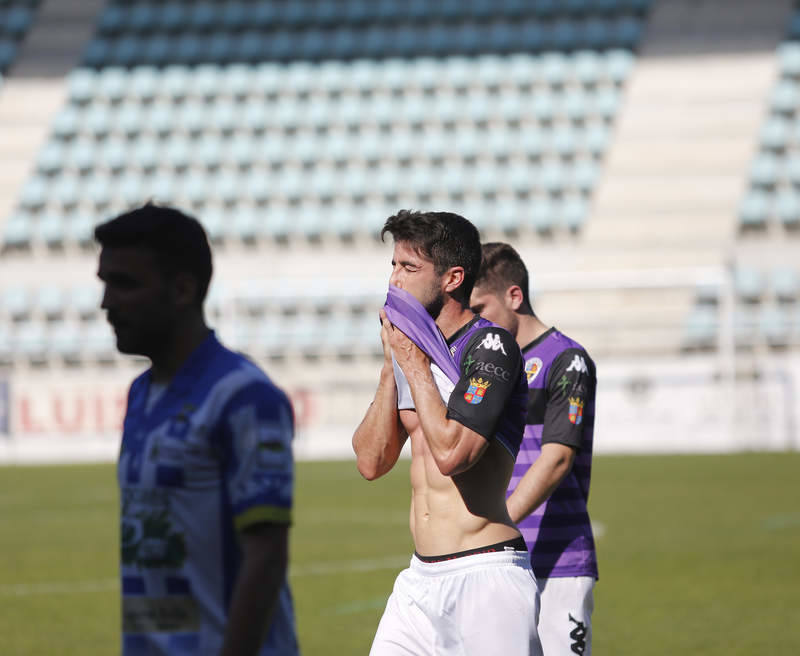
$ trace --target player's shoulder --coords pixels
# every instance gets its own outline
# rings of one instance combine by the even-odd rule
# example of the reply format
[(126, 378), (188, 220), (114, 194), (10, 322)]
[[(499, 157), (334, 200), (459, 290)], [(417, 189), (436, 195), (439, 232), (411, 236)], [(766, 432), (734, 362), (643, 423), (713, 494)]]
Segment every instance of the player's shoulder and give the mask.
[(217, 402), (230, 400), (237, 397), (246, 397), (250, 400), (255, 400), (273, 403), (287, 401), (289, 397), (271, 379), (266, 372), (245, 354), (221, 346), (216, 355), (212, 364), (215, 369), (215, 381), (211, 396), (216, 397)]

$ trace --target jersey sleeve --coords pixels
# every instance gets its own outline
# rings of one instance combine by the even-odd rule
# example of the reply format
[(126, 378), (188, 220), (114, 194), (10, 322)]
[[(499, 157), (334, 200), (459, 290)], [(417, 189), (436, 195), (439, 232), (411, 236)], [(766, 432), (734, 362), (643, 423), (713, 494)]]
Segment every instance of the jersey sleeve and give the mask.
[(224, 419), (225, 431), (228, 435), (224, 472), (230, 514), (237, 531), (258, 523), (291, 524), (292, 515), (294, 468), (292, 449), (294, 422), (291, 404), (284, 393), (267, 381), (250, 384), (235, 394), (226, 406)]
[(491, 326), (476, 331), (464, 351), (459, 368), (461, 375), (449, 398), (447, 417), (456, 421), (478, 433), (488, 440), (493, 439), (500, 418), (519, 381), (522, 365), (522, 358), (518, 345), (510, 333), (496, 326)]
[(555, 360), (548, 373), (548, 398), (545, 414), (542, 436), (542, 443), (560, 443), (579, 449), (582, 444), (584, 424), (583, 415), (587, 403), (594, 400), (596, 381), (595, 365), (584, 350), (577, 348), (564, 350)]

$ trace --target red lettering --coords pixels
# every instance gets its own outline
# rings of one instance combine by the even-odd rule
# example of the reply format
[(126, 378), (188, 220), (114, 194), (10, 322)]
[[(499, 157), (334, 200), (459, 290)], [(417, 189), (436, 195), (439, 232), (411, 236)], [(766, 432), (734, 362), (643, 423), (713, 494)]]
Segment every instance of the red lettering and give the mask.
[(60, 430), (67, 433), (76, 433), (85, 430), (85, 403), (83, 398), (75, 398), (73, 404), (73, 410), (71, 422), (65, 417), (64, 408), (64, 399), (57, 395), (53, 400), (53, 415), (56, 426)]
[(18, 400), (18, 404), (19, 408), (16, 414), (19, 418), (19, 425), (22, 433), (38, 433), (43, 431), (42, 424), (36, 420), (33, 414), (31, 400), (21, 395)]

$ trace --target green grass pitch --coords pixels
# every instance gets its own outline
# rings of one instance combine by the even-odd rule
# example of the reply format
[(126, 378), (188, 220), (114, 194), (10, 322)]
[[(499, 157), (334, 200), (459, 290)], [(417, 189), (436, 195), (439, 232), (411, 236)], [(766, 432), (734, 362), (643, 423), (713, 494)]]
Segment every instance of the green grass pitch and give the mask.
[[(599, 529), (597, 542), (601, 577), (595, 592), (594, 647), (595, 655), (756, 655), (790, 653), (800, 615), (800, 513), (798, 489), (799, 453), (705, 456), (595, 457), (590, 512)], [(0, 467), (0, 653), (4, 656), (105, 656), (119, 652), (119, 609), (117, 577), (117, 498), (113, 466)], [(361, 480), (352, 462), (298, 463), (291, 573), (301, 644), (305, 656), (366, 654), (396, 573), (407, 563), (412, 548), (408, 532), (408, 463), (404, 461), (386, 478), (370, 483)]]

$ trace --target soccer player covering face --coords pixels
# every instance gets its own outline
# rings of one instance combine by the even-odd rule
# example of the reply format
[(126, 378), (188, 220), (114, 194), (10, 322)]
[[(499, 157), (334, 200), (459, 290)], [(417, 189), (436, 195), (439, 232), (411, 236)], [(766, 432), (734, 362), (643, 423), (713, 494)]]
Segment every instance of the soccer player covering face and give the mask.
[(381, 312), (384, 360), (375, 397), (353, 438), (359, 472), (372, 481), (393, 468), (407, 439), (411, 441), (411, 502), (410, 527), (415, 547), (409, 568), (399, 574), (372, 644), (371, 655), (502, 654), (506, 656), (540, 654), (535, 618), (538, 613), (538, 595), (525, 544), (508, 513), (504, 497), (522, 436), (526, 393), (521, 355), (513, 337), (505, 330), (471, 313), (468, 298), (481, 261), (478, 230), (464, 218), (451, 213), (402, 211), (387, 220), (382, 233), (394, 236), (390, 285), (401, 289), (419, 310), (412, 320), (428, 324), (446, 340), (445, 354), (457, 365), (458, 381), (448, 381), (432, 372), (432, 358)]
[(554, 328), (546, 326), (534, 315), (529, 298), (528, 272), (517, 252), (506, 243), (484, 244), (482, 264), (471, 298), (472, 309), (480, 315), (505, 327), (513, 334), (522, 349), (529, 394), (525, 434), (509, 488), (508, 507), (511, 518), (518, 524), (525, 538), (541, 595), (541, 605), (538, 629), (545, 655), (580, 654), (587, 656), (591, 653), (591, 616), (593, 608), (593, 587), (598, 575), (593, 535), (587, 509), (591, 467), (596, 379), (595, 366), (588, 354), (579, 344)]
[(122, 655), (127, 656), (199, 654), (230, 656), (291, 656), (298, 653), (291, 596), (287, 582), (288, 532), (291, 517), (293, 474), (292, 450), (293, 418), (288, 398), (251, 361), (223, 347), (204, 322), (203, 303), (212, 273), (211, 255), (205, 232), (197, 221), (174, 209), (146, 205), (96, 227), (95, 236), (101, 247), (98, 275), (104, 285), (103, 305), (121, 352), (147, 356), (153, 364), (130, 387), (118, 465), (121, 511)]

